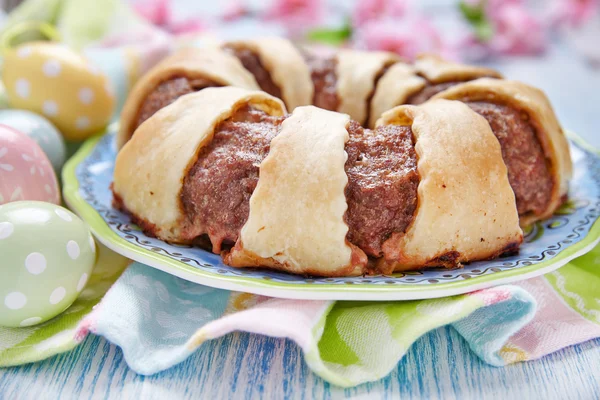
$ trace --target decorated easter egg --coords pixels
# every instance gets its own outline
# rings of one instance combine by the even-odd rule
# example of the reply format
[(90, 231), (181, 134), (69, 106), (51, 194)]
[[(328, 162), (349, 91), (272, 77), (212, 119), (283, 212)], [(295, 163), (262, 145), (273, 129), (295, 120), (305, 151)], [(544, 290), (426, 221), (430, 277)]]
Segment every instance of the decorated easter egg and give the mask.
[(35, 113), (25, 110), (12, 110), (0, 110), (0, 124), (6, 125), (29, 136), (37, 142), (47, 156), (56, 172), (60, 172), (65, 161), (66, 151), (64, 140), (57, 129), (45, 118)]
[(4, 84), (1, 81), (0, 83), (0, 109), (5, 109), (9, 107), (8, 100), (8, 98)]
[(94, 265), (96, 250), (94, 241), (85, 223), (69, 210), (49, 203), (29, 201), (21, 201), (0, 206), (0, 253), (2, 257), (0, 263), (0, 326), (14, 327), (34, 325), (54, 317), (70, 306), (85, 287)]
[(50, 42), (30, 42), (15, 48), (7, 50), (4, 59), (2, 79), (6, 87), (10, 106), (29, 110), (44, 115), (58, 128), (67, 140), (80, 141), (101, 130), (108, 123), (113, 111), (115, 101), (107, 77), (83, 57), (66, 46)]
[(0, 125), (0, 204), (22, 200), (36, 200), (60, 204), (60, 194), (57, 179), (51, 164), (44, 152), (36, 142), (25, 134), (4, 125)]

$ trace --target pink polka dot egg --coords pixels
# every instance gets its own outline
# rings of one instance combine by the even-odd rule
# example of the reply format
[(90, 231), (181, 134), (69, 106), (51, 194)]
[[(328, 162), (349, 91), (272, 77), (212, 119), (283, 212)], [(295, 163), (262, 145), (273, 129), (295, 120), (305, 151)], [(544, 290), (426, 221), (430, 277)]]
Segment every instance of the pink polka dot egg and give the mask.
[(0, 326), (13, 327), (25, 327), (44, 322), (58, 315), (70, 306), (83, 290), (90, 277), (96, 258), (96, 249), (94, 241), (86, 224), (69, 210), (53, 204), (30, 201), (19, 201), (0, 206), (0, 252), (2, 259), (0, 266)]
[(31, 138), (25, 134), (4, 125), (0, 125), (0, 205), (14, 201), (25, 200), (37, 200), (56, 204), (60, 204), (60, 193), (56, 176), (51, 163), (39, 145)]
[(86, 59), (64, 45), (50, 42), (30, 42), (9, 50), (4, 57), (2, 77), (11, 107), (25, 109), (41, 114), (50, 120), (62, 133), (67, 140), (80, 141), (100, 131), (107, 125), (114, 110), (115, 100), (107, 77)]

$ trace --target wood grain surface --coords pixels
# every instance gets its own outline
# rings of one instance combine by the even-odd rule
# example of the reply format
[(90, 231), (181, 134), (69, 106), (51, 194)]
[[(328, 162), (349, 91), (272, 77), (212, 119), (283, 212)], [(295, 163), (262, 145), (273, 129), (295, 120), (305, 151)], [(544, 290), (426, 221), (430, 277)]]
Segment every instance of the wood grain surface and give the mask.
[(311, 373), (304, 362), (302, 351), (291, 341), (241, 333), (236, 333), (205, 344), (198, 352), (181, 364), (171, 369), (150, 377), (136, 375), (127, 366), (120, 349), (98, 337), (90, 337), (79, 347), (73, 351), (39, 363), (0, 370), (0, 398), (5, 399), (100, 399), (104, 398), (169, 399), (203, 398), (210, 399), (282, 398), (305, 399), (365, 398), (440, 399), (596, 399), (600, 397), (600, 339), (573, 346), (538, 360), (516, 364), (502, 368), (490, 367), (470, 351), (466, 342), (450, 327), (436, 330), (419, 339), (388, 377), (377, 382), (365, 384), (351, 389), (344, 389), (333, 386)]

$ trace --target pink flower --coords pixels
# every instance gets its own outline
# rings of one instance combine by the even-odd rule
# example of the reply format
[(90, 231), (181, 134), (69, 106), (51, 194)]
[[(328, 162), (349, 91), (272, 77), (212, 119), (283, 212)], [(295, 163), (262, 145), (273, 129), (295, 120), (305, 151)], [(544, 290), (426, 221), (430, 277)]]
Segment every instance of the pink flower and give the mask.
[(133, 6), (136, 12), (149, 21), (155, 25), (162, 26), (167, 25), (171, 18), (170, 0), (147, 0), (142, 2), (136, 3)]
[(153, 24), (170, 32), (176, 34), (192, 33), (204, 30), (204, 25), (198, 18), (181, 20), (175, 20), (172, 10), (171, 0), (144, 0), (146, 1), (135, 3), (133, 6), (136, 11), (143, 17)]
[(233, 0), (228, 2), (224, 9), (223, 13), (221, 14), (221, 18), (225, 21), (231, 22), (243, 17), (249, 14), (249, 11), (243, 1), (237, 0)]
[(547, 43), (546, 34), (542, 23), (535, 18), (532, 14), (528, 12), (524, 5), (517, 1), (502, 2), (490, 1), (489, 17), (493, 25), (494, 33), (492, 38), (488, 44), (495, 53), (504, 54), (538, 54), (544, 51)]
[(364, 24), (361, 28), (357, 30), (354, 43), (355, 47), (364, 48), (370, 50), (377, 50), (393, 52), (409, 60), (414, 59), (419, 53), (428, 52), (438, 53), (446, 57), (454, 58), (449, 46), (444, 42), (436, 29), (424, 18), (417, 16), (418, 17), (407, 18), (399, 20), (375, 20)]
[(549, 13), (549, 19), (552, 25), (557, 26), (565, 25), (578, 27), (588, 21), (600, 8), (600, 0), (558, 0), (553, 2)]
[(267, 20), (274, 20), (280, 22), (292, 32), (297, 32), (314, 25), (318, 24), (322, 18), (324, 11), (324, 3), (320, 0), (275, 0), (270, 7), (264, 12), (263, 17)]
[(353, 13), (352, 20), (354, 26), (359, 27), (370, 21), (377, 20), (384, 18), (395, 17), (401, 17), (406, 13), (410, 0), (363, 0), (358, 1)]

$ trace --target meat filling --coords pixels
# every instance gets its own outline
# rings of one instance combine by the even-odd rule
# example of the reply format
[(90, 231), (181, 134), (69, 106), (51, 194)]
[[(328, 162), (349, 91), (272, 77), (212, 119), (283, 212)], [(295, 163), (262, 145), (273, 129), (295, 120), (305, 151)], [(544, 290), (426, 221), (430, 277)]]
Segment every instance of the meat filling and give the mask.
[(203, 149), (184, 180), (181, 196), (184, 213), (188, 219), (188, 225), (183, 233), (184, 239), (192, 240), (202, 235), (208, 235), (212, 244), (213, 252), (220, 253), (224, 245), (234, 244), (238, 237), (241, 229), (249, 215), (249, 199), (258, 182), (259, 165), (268, 153), (271, 141), (284, 117), (272, 117), (261, 111), (246, 107), (240, 110), (217, 127), (212, 142)]
[(224, 46), (224, 50), (229, 52), (237, 58), (239, 59), (245, 69), (249, 71), (255, 78), (260, 88), (271, 95), (281, 99), (282, 97), (281, 89), (273, 81), (270, 73), (263, 65), (258, 55), (250, 50), (245, 48), (240, 48), (232, 46)]
[(539, 214), (546, 210), (553, 190), (553, 180), (540, 143), (535, 130), (529, 121), (528, 115), (508, 106), (483, 102), (468, 102), (469, 107), (487, 119), (492, 130), (498, 139), (502, 150), (502, 155), (508, 170), (508, 176), (510, 184), (515, 194), (518, 213), (522, 215), (531, 212)]
[(210, 80), (200, 78), (191, 80), (184, 77), (175, 77), (161, 83), (146, 97), (139, 110), (137, 116), (136, 124), (134, 129), (159, 110), (172, 103), (183, 95), (197, 91), (207, 87), (221, 86)]
[(348, 184), (345, 191), (348, 207), (345, 218), (349, 227), (348, 240), (359, 247), (369, 256), (378, 257), (382, 255), (381, 245), (393, 232), (405, 232), (413, 220), (417, 204), (417, 189), (419, 182), (416, 153), (413, 144), (411, 128), (406, 126), (386, 126), (378, 127), (374, 130), (363, 129), (358, 123), (353, 121), (348, 128), (350, 137), (345, 149), (348, 155), (345, 167), (348, 178)]
[[(184, 239), (191, 240), (208, 234), (214, 252), (219, 253), (227, 246), (234, 244), (249, 215), (249, 201), (258, 181), (259, 165), (269, 152), (270, 142), (276, 134), (284, 117), (273, 117), (252, 108), (244, 108), (218, 126), (211, 144), (203, 149), (184, 180), (181, 196), (184, 213), (189, 221), (183, 232)], [(417, 203), (417, 188), (419, 179), (416, 167), (416, 155), (412, 142), (412, 133), (409, 127), (388, 126), (366, 131), (354, 120), (349, 127), (350, 140), (346, 144), (347, 160), (345, 168), (349, 181), (345, 191), (348, 207), (345, 218), (349, 227), (348, 240), (371, 256), (380, 256), (382, 243), (394, 232), (403, 232), (412, 221)]]
[(325, 57), (308, 52), (303, 54), (311, 73), (311, 77), (314, 86), (313, 103), (314, 106), (328, 110), (335, 111), (338, 109), (339, 103), (336, 86), (337, 82), (336, 70), (337, 62), (335, 56)]

